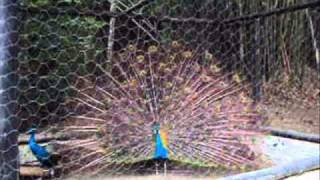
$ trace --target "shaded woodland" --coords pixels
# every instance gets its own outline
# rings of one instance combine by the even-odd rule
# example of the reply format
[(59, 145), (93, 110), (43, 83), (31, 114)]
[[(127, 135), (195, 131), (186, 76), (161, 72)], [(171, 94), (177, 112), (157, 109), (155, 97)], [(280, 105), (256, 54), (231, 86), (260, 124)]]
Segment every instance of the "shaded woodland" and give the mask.
[(115, 60), (110, 59), (110, 52), (115, 53), (120, 52), (131, 44), (142, 50), (151, 45), (164, 45), (176, 41), (182, 43), (191, 51), (202, 53), (204, 57), (202, 63), (206, 63), (205, 52), (209, 52), (219, 61), (224, 71), (238, 71), (242, 77), (255, 85), (251, 93), (257, 101), (267, 96), (264, 85), (286, 82), (280, 89), (289, 92), (291, 88), (295, 92), (304, 87), (313, 89), (312, 93), (317, 99), (319, 84), (310, 85), (310, 76), (316, 76), (320, 69), (319, 55), (320, 23), (320, 1), (281, 0), (228, 0), (224, 1), (216, 0), (162, 0), (146, 1), (124, 0), (120, 1), (64, 0), (55, 1), (45, 0), (20, 0), (15, 7), (18, 20), (17, 29), (18, 34), (15, 45), (19, 52), (15, 61), (11, 65), (13, 70), (8, 76), (16, 82), (16, 86), (10, 89), (8, 100), (16, 98), (18, 104), (15, 113), (22, 121), (21, 129), (27, 128), (33, 123), (43, 125), (64, 119), (70, 114), (66, 106), (67, 99), (75, 93), (69, 85), (79, 76), (88, 76), (97, 77), (102, 74), (99, 68), (109, 69)]

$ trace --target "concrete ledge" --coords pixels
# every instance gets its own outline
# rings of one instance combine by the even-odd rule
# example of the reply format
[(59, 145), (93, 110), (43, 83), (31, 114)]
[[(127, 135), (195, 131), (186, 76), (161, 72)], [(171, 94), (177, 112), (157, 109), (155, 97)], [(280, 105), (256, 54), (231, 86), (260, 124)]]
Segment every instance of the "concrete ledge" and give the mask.
[(273, 136), (266, 136), (261, 146), (264, 154), (270, 158), (273, 163), (272, 167), (250, 172), (243, 173), (222, 178), (222, 180), (239, 180), (254, 179), (269, 180), (280, 179), (294, 175), (299, 174), (303, 172), (312, 170), (320, 168), (320, 144), (284, 138)]
[(242, 180), (253, 179), (270, 180), (279, 179), (283, 178), (302, 173), (302, 172), (316, 169), (320, 167), (319, 157), (315, 158), (316, 157), (311, 157), (311, 158), (300, 160), (283, 165), (273, 167), (259, 170), (251, 172), (244, 173), (223, 178), (220, 179), (225, 180)]

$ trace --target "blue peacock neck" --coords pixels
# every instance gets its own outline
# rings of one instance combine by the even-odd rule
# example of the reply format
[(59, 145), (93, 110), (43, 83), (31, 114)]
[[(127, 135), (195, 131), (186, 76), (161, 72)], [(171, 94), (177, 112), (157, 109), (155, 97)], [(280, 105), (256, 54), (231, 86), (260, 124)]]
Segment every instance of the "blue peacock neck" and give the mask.
[(36, 143), (35, 137), (35, 133), (33, 132), (32, 131), (29, 141), (29, 143), (32, 144)]
[(164, 140), (161, 136), (160, 129), (160, 124), (157, 123), (153, 126), (155, 138), (155, 146), (154, 159), (168, 159), (168, 150), (165, 145)]

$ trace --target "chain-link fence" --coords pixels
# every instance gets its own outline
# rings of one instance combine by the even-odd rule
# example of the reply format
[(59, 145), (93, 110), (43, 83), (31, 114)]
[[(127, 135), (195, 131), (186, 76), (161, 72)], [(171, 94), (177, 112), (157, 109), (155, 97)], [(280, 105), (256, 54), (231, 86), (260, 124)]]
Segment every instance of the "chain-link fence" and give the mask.
[[(262, 132), (260, 127), (266, 126), (303, 131), (309, 133), (319, 133), (319, 82), (320, 60), (319, 54), (320, 24), (320, 1), (276, 0), (127, 0), (5, 0), (0, 2), (0, 38), (1, 104), (0, 179), (19, 177), (19, 171), (22, 178), (41, 176), (61, 178), (81, 174), (132, 175), (151, 174), (167, 168), (169, 173), (217, 176), (226, 175), (249, 169), (255, 169), (264, 165), (255, 141)], [(45, 145), (50, 154), (50, 163), (46, 165), (46, 159), (36, 158), (37, 150), (30, 151), (31, 143)], [(169, 157), (156, 158), (160, 145)]]

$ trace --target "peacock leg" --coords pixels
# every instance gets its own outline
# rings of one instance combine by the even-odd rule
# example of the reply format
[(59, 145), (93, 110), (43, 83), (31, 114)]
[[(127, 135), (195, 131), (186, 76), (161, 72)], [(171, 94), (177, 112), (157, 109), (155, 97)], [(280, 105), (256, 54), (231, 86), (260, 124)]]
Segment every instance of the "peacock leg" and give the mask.
[(50, 167), (49, 172), (50, 177), (54, 177), (55, 173), (53, 168), (51, 168)]
[(167, 174), (167, 162), (168, 161), (164, 160), (164, 176), (168, 175)]
[(158, 172), (158, 162), (156, 160), (155, 164), (156, 168), (156, 175), (160, 174)]

